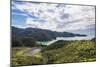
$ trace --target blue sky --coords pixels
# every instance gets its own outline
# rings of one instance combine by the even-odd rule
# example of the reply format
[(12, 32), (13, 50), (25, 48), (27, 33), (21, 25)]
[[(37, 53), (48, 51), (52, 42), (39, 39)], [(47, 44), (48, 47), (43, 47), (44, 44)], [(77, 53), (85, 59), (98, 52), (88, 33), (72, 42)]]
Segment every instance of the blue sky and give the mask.
[(95, 37), (95, 7), (93, 6), (86, 6), (74, 5), (62, 4), (58, 4), (44, 3), (40, 3), (24, 2), (14, 2), (13, 0), (12, 5), (12, 26), (18, 27), (21, 28), (25, 28), (29, 27), (36, 28), (46, 29), (54, 31), (64, 32), (68, 32), (79, 33), (88, 35), (93, 37), (94, 35)]

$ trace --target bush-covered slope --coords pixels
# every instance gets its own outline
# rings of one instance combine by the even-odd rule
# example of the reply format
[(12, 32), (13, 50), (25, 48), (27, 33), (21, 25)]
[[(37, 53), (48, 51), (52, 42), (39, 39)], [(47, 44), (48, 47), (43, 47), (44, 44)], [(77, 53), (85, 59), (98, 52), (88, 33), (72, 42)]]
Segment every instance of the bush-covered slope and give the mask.
[(26, 52), (30, 49), (32, 48), (21, 48), (23, 47), (17, 48), (13, 48), (12, 64), (13, 66), (20, 65), (18, 66), (23, 65), (31, 65), (44, 64), (48, 64), (63, 63), (69, 63), (73, 62), (71, 63), (75, 62), (73, 63), (78, 62), (88, 62), (95, 61), (96, 59), (96, 48), (95, 39), (91, 39), (93, 40), (81, 40), (77, 41), (79, 40), (71, 41), (59, 41), (55, 43), (48, 46), (45, 46), (43, 50), (42, 51), (38, 53), (33, 56), (28, 56), (24, 53)]
[(96, 59), (95, 60), (96, 54), (96, 50), (95, 41), (89, 40), (82, 40), (80, 41), (63, 41), (57, 42), (45, 48), (43, 52), (43, 57), (46, 59), (43, 61), (46, 61), (46, 63), (63, 63), (68, 62), (66, 63), (73, 62), (80, 62), (91, 61), (95, 61)]
[(34, 28), (27, 28), (23, 29), (14, 27), (12, 27), (12, 36), (15, 37), (31, 37), (35, 39), (33, 40), (42, 41), (48, 41), (54, 39), (56, 39), (56, 37), (68, 37), (81, 36), (87, 36), (82, 34), (78, 34), (67, 32), (60, 32), (48, 30), (44, 29)]

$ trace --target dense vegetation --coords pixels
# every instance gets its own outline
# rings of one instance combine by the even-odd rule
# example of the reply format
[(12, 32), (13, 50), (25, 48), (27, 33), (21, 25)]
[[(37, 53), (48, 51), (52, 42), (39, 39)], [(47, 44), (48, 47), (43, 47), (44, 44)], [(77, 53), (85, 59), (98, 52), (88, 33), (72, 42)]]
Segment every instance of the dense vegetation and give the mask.
[[(47, 59), (47, 63), (64, 63), (68, 62), (66, 63), (75, 62), (80, 62), (91, 61), (95, 61), (96, 59), (95, 58), (96, 54), (96, 50), (95, 41), (91, 40), (83, 40), (79, 41), (64, 41), (62, 42), (61, 40), (60, 45), (58, 42), (58, 45), (56, 41), (55, 45), (51, 45), (45, 48), (45, 50), (43, 52), (43, 56)], [(61, 41), (63, 46), (63, 47), (60, 48), (59, 45), (61, 46)]]
[(78, 34), (67, 32), (60, 32), (52, 31), (44, 29), (34, 28), (27, 28), (23, 29), (14, 27), (12, 27), (12, 31), (13, 37), (31, 37), (35, 39), (33, 40), (42, 41), (49, 41), (53, 39), (56, 39), (56, 37), (68, 37), (81, 36), (85, 36), (87, 35)]
[(16, 36), (12, 36), (12, 47), (45, 47), (47, 45), (37, 44), (34, 38), (30, 37), (22, 37)]
[(42, 60), (42, 59), (41, 55), (40, 57), (41, 53), (38, 53), (38, 55), (30, 56), (26, 55), (27, 51), (31, 49), (31, 48), (24, 47), (18, 48), (19, 47), (15, 48), (16, 47), (12, 48), (12, 61), (11, 59), (12, 62), (11, 63), (13, 67), (17, 67), (23, 65), (34, 65), (32, 64), (36, 65), (34, 64), (40, 64)]
[(16, 65), (14, 66), (18, 65), (16, 66), (21, 65), (33, 65), (44, 64), (48, 64), (63, 63), (78, 62), (88, 62), (95, 61), (96, 59), (96, 50), (95, 39), (91, 39), (93, 40), (83, 40), (67, 41), (59, 41), (50, 45), (46, 47), (43, 47), (43, 50), (41, 52), (37, 53), (33, 56), (27, 56), (26, 53), (27, 51), (31, 49), (32, 48), (23, 47), (19, 48), (15, 48), (15, 47), (11, 50), (13, 50), (12, 55), (13, 53), (12, 58), (12, 64), (13, 66)]

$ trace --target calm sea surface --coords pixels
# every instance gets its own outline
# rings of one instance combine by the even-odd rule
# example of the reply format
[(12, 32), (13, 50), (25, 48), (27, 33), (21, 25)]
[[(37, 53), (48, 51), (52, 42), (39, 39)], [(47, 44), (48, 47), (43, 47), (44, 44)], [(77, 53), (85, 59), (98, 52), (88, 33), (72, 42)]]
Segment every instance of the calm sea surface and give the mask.
[(50, 43), (57, 42), (55, 41), (62, 40), (67, 40), (65, 41), (74, 40), (89, 40), (93, 38), (94, 37), (58, 37), (54, 40), (48, 41), (37, 41), (37, 43), (47, 45)]

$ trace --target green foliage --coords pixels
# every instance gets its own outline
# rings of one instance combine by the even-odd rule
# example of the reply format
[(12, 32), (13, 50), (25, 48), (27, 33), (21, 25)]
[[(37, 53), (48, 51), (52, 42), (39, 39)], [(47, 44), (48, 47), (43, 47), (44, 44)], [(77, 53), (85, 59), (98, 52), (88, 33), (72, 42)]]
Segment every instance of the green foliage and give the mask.
[(37, 44), (34, 38), (30, 37), (23, 37), (13, 36), (12, 39), (12, 47), (45, 47), (46, 45)]
[(18, 58), (12, 61), (16, 62), (14, 64), (18, 65), (22, 64), (20, 65), (30, 65), (39, 63), (40, 59), (35, 57), (29, 56), (24, 56), (26, 55), (22, 56), (18, 56), (14, 58)]
[[(61, 49), (59, 46), (59, 42), (55, 42), (57, 43), (56, 44), (58, 43), (58, 45), (56, 45), (55, 44), (55, 43), (51, 45), (48, 46), (50, 47), (48, 47), (43, 51), (43, 55), (46, 60), (45, 59), (46, 63), (44, 64), (53, 63), (64, 63), (68, 62), (66, 63), (75, 62), (83, 62), (87, 61), (87, 62), (91, 61), (95, 61), (96, 59), (95, 60), (96, 54), (96, 50), (95, 41), (91, 40), (83, 40), (79, 41), (75, 40), (77, 41), (62, 41), (60, 43), (62, 42), (62, 46)], [(58, 47), (59, 47), (58, 49), (57, 47)]]
[(68, 37), (81, 36), (85, 36), (87, 35), (77, 34), (76, 34), (68, 32), (59, 32), (47, 30), (43, 29), (35, 28), (31, 28), (31, 27), (23, 29), (21, 28), (19, 28), (12, 26), (12, 32), (13, 36), (26, 37), (31, 37), (38, 41), (49, 41), (53, 39), (56, 39), (56, 37)]
[[(34, 63), (34, 65), (38, 64), (42, 64), (42, 61), (43, 59), (41, 54), (37, 54), (33, 56), (29, 56), (25, 54), (23, 54), (26, 53), (22, 51), (24, 50), (18, 50), (20, 51), (16, 51), (16, 53), (13, 54), (12, 59), (12, 67), (14, 67), (26, 65), (33, 65)], [(12, 49), (14, 50), (16, 49)], [(14, 51), (14, 52), (15, 52), (15, 51)], [(23, 53), (22, 53), (22, 52), (23, 52)]]
[(32, 48), (24, 48), (26, 47), (22, 48), (23, 47), (19, 48), (15, 48), (11, 49), (13, 50), (12, 63), (13, 67), (14, 66), (18, 65), (16, 66), (23, 65), (30, 65), (45, 64), (49, 64), (62, 63), (81, 62), (88, 62), (95, 61), (96, 59), (96, 50), (95, 39), (91, 39), (93, 40), (83, 40), (67, 41), (59, 41), (46, 47), (47, 46), (43, 47), (45, 49), (41, 50), (43, 51), (38, 53), (33, 56), (27, 56), (25, 53)]
[(64, 41), (59, 41), (57, 42), (56, 42), (52, 45), (48, 45), (44, 50), (44, 51), (47, 50), (56, 49), (60, 48), (64, 46)]

